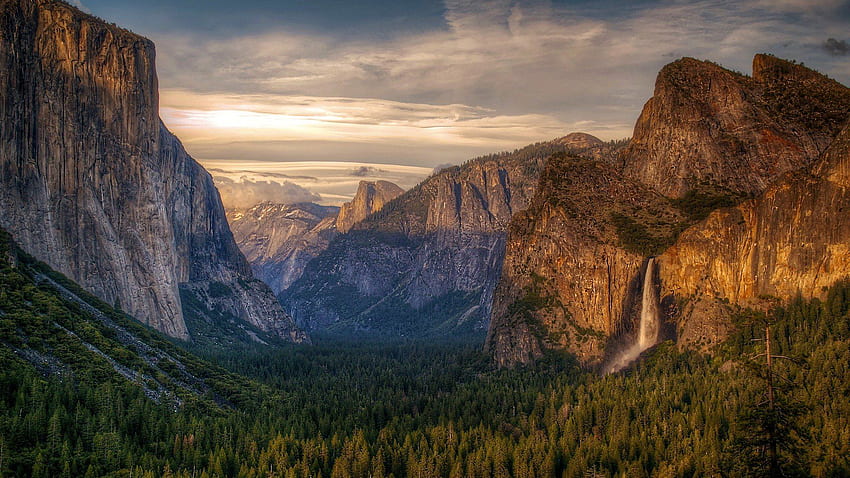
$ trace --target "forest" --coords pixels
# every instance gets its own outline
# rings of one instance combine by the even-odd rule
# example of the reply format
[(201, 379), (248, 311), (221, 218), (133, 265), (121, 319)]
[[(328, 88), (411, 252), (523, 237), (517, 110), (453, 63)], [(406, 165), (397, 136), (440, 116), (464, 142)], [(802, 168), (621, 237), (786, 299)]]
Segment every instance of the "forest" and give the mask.
[[(76, 285), (19, 250), (4, 234), (0, 239), (0, 401), (0, 476), (364, 477), (701, 476), (770, 476), (772, 461), (787, 476), (850, 476), (850, 300), (850, 280), (834, 284), (823, 301), (798, 299), (765, 312), (741, 309), (734, 318), (737, 332), (710, 354), (679, 350), (673, 342), (660, 343), (626, 371), (605, 376), (580, 367), (570, 355), (553, 352), (532, 367), (498, 371), (481, 351), (480, 340), (464, 335), (451, 342), (345, 340), (315, 335), (314, 345), (213, 347), (167, 339), (86, 293)], [(771, 370), (777, 408), (766, 408), (765, 326), (770, 324), (772, 353), (781, 357)], [(770, 460), (770, 445), (777, 447), (776, 460)]]
[[(245, 346), (237, 350), (158, 343), (179, 364), (148, 372), (161, 384), (178, 383), (176, 368), (186, 368), (210, 386), (201, 394), (180, 389), (152, 400), (143, 387), (86, 356), (87, 348), (73, 348), (66, 340), (69, 335), (41, 320), (58, 316), (68, 328), (89, 329), (90, 339), (106, 347), (111, 335), (92, 324), (90, 314), (56, 294), (56, 285), (34, 281), (30, 269), (6, 263), (2, 269), (0, 373), (0, 475), (5, 476), (362, 477), (703, 476), (769, 476), (768, 427), (777, 432), (778, 462), (785, 476), (850, 476), (850, 313), (850, 281), (834, 285), (824, 301), (795, 300), (768, 313), (743, 310), (735, 317), (737, 332), (711, 355), (679, 350), (671, 341), (656, 346), (628, 371), (603, 376), (580, 368), (569, 355), (551, 354), (534, 366), (512, 370), (494, 370), (477, 341), (462, 338), (453, 343), (400, 342), (392, 344), (315, 337), (315, 345), (270, 348)], [(764, 326), (769, 321), (774, 354), (789, 357), (774, 364), (777, 412), (766, 412), (763, 347)], [(49, 373), (21, 358), (24, 351), (61, 353), (70, 373)]]

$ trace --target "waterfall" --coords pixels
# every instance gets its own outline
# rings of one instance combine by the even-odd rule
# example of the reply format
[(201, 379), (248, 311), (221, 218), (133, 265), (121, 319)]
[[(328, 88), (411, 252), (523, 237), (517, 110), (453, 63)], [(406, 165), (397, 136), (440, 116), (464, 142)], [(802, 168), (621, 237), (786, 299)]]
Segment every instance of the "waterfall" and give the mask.
[(656, 343), (658, 334), (658, 311), (657, 294), (654, 281), (654, 258), (649, 258), (645, 274), (643, 287), (639, 331), (637, 343), (641, 351), (645, 350)]
[(654, 258), (649, 258), (644, 276), (639, 326), (637, 335), (633, 344), (620, 352), (609, 364), (606, 368), (606, 374), (621, 370), (632, 362), (645, 350), (657, 343), (659, 329), (658, 308), (658, 292), (655, 285), (654, 276), (655, 267)]

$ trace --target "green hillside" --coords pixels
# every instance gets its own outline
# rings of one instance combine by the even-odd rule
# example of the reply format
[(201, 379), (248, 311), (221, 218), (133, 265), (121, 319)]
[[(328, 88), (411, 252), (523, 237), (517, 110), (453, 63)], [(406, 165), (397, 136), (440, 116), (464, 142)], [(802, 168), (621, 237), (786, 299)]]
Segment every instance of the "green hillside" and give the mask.
[[(713, 357), (680, 352), (669, 342), (656, 347), (631, 371), (602, 377), (579, 370), (568, 356), (552, 355), (533, 368), (495, 372), (476, 343), (432, 344), (421, 342), (385, 344), (318, 341), (317, 345), (273, 349), (248, 347), (228, 352), (196, 346), (195, 350), (248, 379), (226, 372), (186, 352), (121, 313), (100, 302), (14, 248), (4, 234), (0, 251), (0, 324), (0, 476), (352, 476), (730, 476), (759, 475), (759, 422), (764, 385), (759, 364), (747, 359), (761, 351), (759, 315), (741, 310), (737, 332)], [(772, 336), (776, 353), (799, 359), (777, 363), (779, 397), (787, 413), (782, 455), (789, 476), (847, 476), (850, 472), (850, 385), (847, 380), (850, 357), (850, 283), (836, 284), (824, 303), (798, 301), (776, 310)]]

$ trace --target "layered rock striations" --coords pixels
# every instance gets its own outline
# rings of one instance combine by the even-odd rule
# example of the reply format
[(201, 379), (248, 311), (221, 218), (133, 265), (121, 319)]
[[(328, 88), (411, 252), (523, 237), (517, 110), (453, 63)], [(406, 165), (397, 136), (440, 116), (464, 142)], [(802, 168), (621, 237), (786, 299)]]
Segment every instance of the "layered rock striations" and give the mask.
[(755, 55), (752, 78), (730, 71), (710, 62), (684, 58), (665, 66), (658, 75), (654, 95), (646, 104), (636, 124), (632, 141), (621, 157), (626, 174), (670, 197), (681, 197), (694, 190), (719, 188), (744, 197), (758, 194), (782, 173), (806, 167), (822, 153), (839, 130), (850, 107), (850, 89), (804, 66), (766, 55)]
[(665, 198), (645, 185), (624, 177), (607, 163), (557, 154), (549, 159), (540, 180), (540, 186), (529, 208), (515, 216), (511, 223), (503, 269), (495, 296), (491, 322), (485, 347), (502, 367), (533, 361), (549, 349), (562, 349), (575, 353), (587, 364), (597, 363), (604, 357), (607, 340), (610, 336), (634, 333), (638, 316), (645, 257), (671, 241), (686, 217)]
[(505, 235), (511, 216), (527, 207), (536, 187), (539, 173), (546, 156), (574, 148), (556, 141), (528, 146), (522, 150), (475, 159), (461, 166), (444, 169), (386, 205), (377, 213), (356, 224), (348, 233), (337, 237), (324, 252), (308, 265), (302, 277), (281, 295), (284, 305), (300, 325), (309, 329), (328, 329), (338, 333), (381, 332), (393, 335), (428, 334), (446, 334), (486, 327), (495, 287), (502, 265)]
[(47, 0), (0, 0), (0, 136), (0, 225), (10, 231), (27, 251), (111, 303), (118, 303), (135, 317), (174, 337), (189, 338), (179, 289), (200, 293), (217, 284), (225, 284), (234, 294), (218, 301), (223, 310), (262, 329), (296, 341), (304, 338), (276, 302), (268, 288), (251, 277), (250, 268), (233, 241), (218, 194), (209, 175), (187, 153), (159, 119), (153, 44), (148, 40), (85, 14), (62, 2)]
[(823, 297), (827, 288), (837, 281), (850, 276), (850, 195), (850, 127), (846, 127), (809, 171), (789, 173), (757, 198), (735, 207), (714, 212), (706, 220), (684, 232), (674, 246), (658, 258), (663, 295), (675, 297), (680, 305), (678, 329), (680, 342), (707, 348), (724, 338), (730, 327), (728, 303), (747, 306), (758, 306), (762, 298), (769, 296), (782, 299)]
[(288, 205), (264, 202), (247, 209), (229, 209), (227, 214), (230, 225), (237, 243), (251, 265), (255, 275), (269, 285), (277, 295), (286, 289), (299, 277), (310, 260), (327, 248), (329, 242), (336, 234), (335, 221), (339, 208), (306, 203)]

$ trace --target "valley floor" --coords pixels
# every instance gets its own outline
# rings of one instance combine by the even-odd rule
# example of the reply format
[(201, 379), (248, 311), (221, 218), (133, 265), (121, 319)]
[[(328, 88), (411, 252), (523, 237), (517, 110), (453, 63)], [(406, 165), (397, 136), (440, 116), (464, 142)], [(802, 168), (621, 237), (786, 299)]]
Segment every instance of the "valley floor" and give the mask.
[[(533, 368), (495, 372), (480, 351), (480, 343), (469, 341), (450, 344), (400, 343), (391, 345), (341, 343), (318, 337), (314, 346), (294, 346), (274, 351), (250, 349), (229, 352), (196, 350), (210, 360), (263, 385), (240, 382), (231, 386), (230, 406), (217, 407), (189, 401), (176, 409), (173, 404), (152, 402), (135, 386), (119, 380), (73, 383), (41, 374), (2, 351), (4, 367), (0, 373), (0, 473), (4, 476), (353, 476), (521, 476), (757, 476), (766, 459), (760, 450), (759, 413), (764, 388), (759, 366), (747, 367), (745, 357), (757, 354), (759, 328), (752, 314), (741, 313), (738, 332), (713, 358), (677, 351), (672, 343), (661, 344), (643, 361), (625, 373), (600, 376), (579, 370), (569, 357), (552, 355)], [(838, 284), (825, 303), (797, 301), (778, 311), (773, 337), (777, 353), (802, 358), (802, 363), (780, 362), (776, 373), (783, 376), (778, 393), (785, 411), (779, 455), (790, 476), (847, 476), (850, 472), (850, 384), (847, 379), (850, 360), (850, 284)]]

